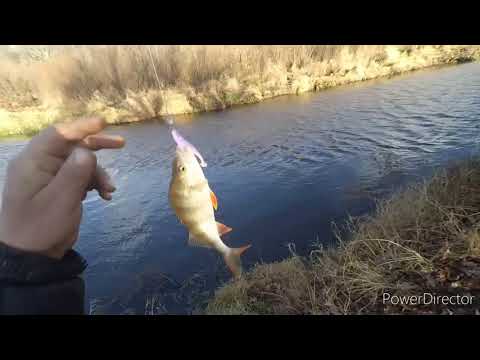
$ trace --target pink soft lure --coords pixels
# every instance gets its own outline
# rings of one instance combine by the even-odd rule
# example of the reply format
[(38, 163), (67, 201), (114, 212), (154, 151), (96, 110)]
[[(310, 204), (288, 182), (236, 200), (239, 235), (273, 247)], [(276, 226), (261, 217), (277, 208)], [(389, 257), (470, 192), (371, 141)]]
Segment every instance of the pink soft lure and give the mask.
[(192, 150), (192, 151), (198, 159), (201, 167), (207, 167), (207, 164), (200, 153), (195, 147), (194, 145), (193, 145), (184, 138), (174, 129), (172, 129), (171, 132), (173, 138), (178, 147), (182, 149), (186, 149), (188, 148)]

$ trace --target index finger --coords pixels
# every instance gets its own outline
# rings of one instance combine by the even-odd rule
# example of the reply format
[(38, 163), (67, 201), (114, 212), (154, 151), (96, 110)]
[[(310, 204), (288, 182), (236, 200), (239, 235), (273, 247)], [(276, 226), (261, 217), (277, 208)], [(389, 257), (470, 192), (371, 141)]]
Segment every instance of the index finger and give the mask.
[(68, 156), (72, 146), (77, 142), (82, 140), (88, 136), (96, 134), (103, 130), (108, 124), (101, 118), (94, 118), (82, 118), (69, 122), (57, 124), (40, 133), (37, 137), (32, 140), (31, 146), (39, 150), (42, 150), (51, 155), (56, 156)]
[(103, 118), (82, 118), (66, 123), (61, 123), (54, 126), (61, 137), (62, 137), (68, 141), (78, 141), (82, 140), (87, 136), (96, 134), (104, 129), (108, 125)]

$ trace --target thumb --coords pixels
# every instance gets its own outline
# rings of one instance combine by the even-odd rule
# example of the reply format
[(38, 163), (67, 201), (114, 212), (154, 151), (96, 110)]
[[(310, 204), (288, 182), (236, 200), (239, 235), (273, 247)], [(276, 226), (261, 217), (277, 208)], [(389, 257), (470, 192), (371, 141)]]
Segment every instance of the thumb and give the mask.
[(82, 200), (95, 174), (97, 161), (95, 154), (91, 151), (83, 148), (77, 147), (71, 153), (49, 185), (44, 190), (46, 199), (55, 199), (56, 205), (65, 210), (72, 210), (78, 207)]

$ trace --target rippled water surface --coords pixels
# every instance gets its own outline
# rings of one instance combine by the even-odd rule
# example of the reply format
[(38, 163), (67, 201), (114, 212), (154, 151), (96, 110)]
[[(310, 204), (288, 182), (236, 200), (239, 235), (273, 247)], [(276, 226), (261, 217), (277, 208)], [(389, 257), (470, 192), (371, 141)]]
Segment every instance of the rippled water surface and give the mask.
[[(433, 70), (426, 70), (398, 77), (329, 90), (314, 94), (282, 97), (258, 104), (176, 119), (177, 129), (199, 148), (209, 165), (205, 173), (219, 200), (218, 219), (235, 230), (224, 238), (228, 245), (237, 246), (250, 243), (254, 246), (243, 255), (246, 268), (257, 262), (281, 260), (289, 255), (288, 243), (293, 243), (298, 254), (306, 254), (315, 242), (332, 244), (332, 222), (342, 222), (347, 215), (361, 215), (373, 209), (373, 199), (386, 196), (404, 185), (430, 175), (435, 168), (469, 156), (477, 151), (480, 108), (480, 64), (467, 64)], [(126, 136), (127, 146), (121, 151), (106, 151), (99, 154), (100, 161), (113, 175), (118, 189), (113, 201), (105, 203), (93, 193), (87, 198), (78, 249), (90, 262), (85, 277), (87, 288), (87, 309), (112, 313), (189, 313), (217, 286), (229, 277), (221, 259), (211, 250), (187, 247), (187, 232), (176, 219), (168, 204), (167, 193), (175, 145), (162, 121), (109, 128), (108, 132)], [(19, 140), (0, 141), (0, 181), (3, 185), (6, 163), (25, 143)]]

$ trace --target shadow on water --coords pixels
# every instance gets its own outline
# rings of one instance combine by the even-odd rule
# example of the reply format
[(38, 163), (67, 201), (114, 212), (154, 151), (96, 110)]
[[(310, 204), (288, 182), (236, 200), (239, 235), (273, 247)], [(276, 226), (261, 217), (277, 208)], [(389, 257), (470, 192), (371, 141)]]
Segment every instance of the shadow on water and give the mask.
[[(236, 247), (249, 243), (253, 245), (245, 254), (243, 260), (246, 270), (260, 261), (278, 261), (289, 256), (289, 243), (302, 255), (308, 254), (315, 242), (329, 246), (334, 244), (332, 223), (342, 224), (348, 215), (359, 216), (371, 212), (375, 206), (375, 199), (386, 197), (406, 185), (430, 176), (435, 169), (456, 160), (465, 158), (478, 151), (480, 104), (480, 64), (467, 64), (430, 71), (425, 71), (387, 80), (382, 80), (300, 96), (286, 96), (255, 105), (235, 107), (225, 111), (179, 117), (176, 122), (178, 130), (199, 148), (209, 165), (204, 171), (219, 200), (217, 219), (234, 229), (224, 240), (230, 246)], [(221, 283), (229, 280), (229, 275), (220, 256), (207, 249), (187, 247), (187, 231), (178, 221), (169, 207), (167, 194), (174, 151), (174, 144), (163, 121), (151, 121), (145, 123), (113, 127), (107, 131), (126, 136), (127, 146), (120, 151), (106, 151), (99, 154), (99, 161), (113, 174), (118, 190), (112, 202), (104, 203), (94, 194), (89, 195), (86, 201), (78, 249), (90, 262), (85, 274), (87, 286), (87, 310), (93, 313), (184, 314), (198, 311)], [(24, 145), (21, 141), (0, 142), (0, 182), (3, 178), (7, 160)]]

